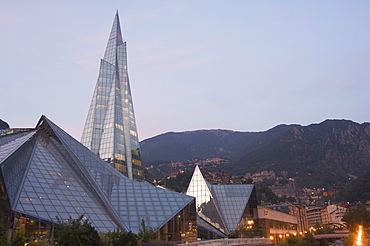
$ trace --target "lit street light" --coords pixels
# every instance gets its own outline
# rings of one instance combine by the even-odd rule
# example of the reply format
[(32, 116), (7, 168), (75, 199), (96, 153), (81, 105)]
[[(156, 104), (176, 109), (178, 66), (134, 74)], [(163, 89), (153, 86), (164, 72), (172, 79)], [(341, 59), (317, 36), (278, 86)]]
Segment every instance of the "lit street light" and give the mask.
[(358, 234), (356, 240), (356, 245), (363, 245), (362, 241), (363, 233), (362, 226), (359, 226)]

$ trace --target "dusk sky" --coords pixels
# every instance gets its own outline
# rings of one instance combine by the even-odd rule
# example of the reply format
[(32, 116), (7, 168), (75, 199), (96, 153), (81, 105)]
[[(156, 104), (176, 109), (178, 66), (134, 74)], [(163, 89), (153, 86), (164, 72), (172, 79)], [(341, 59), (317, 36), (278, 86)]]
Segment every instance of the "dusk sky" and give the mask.
[(80, 139), (97, 79), (100, 61), (104, 54), (115, 13), (119, 12), (123, 37), (127, 41), (128, 57), (128, 69), (139, 136), (140, 140), (171, 131), (185, 131), (201, 129), (226, 129), (240, 131), (263, 131), (280, 124), (296, 124), (307, 125), (321, 122), (326, 119), (346, 119), (361, 123), (370, 121), (370, 0), (338, 1), (309, 1), (187, 0), (138, 0), (104, 1), (87, 0), (65, 1), (36, 0), (11, 1), (1, 0), (0, 5), (0, 75), (1, 94), (0, 117), (12, 127), (34, 127), (41, 115), (45, 115), (75, 138)]

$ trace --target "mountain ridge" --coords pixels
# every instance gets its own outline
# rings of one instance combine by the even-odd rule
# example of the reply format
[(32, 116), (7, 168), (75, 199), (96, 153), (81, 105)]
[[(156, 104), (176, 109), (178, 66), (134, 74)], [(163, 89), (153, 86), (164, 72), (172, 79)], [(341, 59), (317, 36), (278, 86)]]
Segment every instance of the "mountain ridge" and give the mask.
[(195, 159), (220, 158), (229, 159), (229, 164), (218, 167), (235, 175), (243, 175), (247, 172), (256, 172), (264, 170), (283, 171), (287, 172), (289, 177), (295, 178), (300, 185), (329, 187), (329, 183), (333, 186), (341, 186), (353, 177), (362, 175), (366, 170), (370, 169), (370, 134), (370, 123), (357, 123), (350, 120), (337, 120), (329, 119), (322, 122), (303, 126), (297, 124), (287, 125), (282, 124), (262, 132), (235, 132), (231, 130), (202, 130), (174, 133), (166, 133), (143, 141), (141, 147), (144, 166)]

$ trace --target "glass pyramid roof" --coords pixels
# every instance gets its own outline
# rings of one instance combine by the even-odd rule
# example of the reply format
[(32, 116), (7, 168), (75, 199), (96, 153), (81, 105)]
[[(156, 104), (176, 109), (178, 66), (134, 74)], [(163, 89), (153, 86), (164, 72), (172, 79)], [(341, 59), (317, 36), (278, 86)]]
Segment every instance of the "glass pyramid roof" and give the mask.
[[(0, 165), (11, 207), (13, 210), (48, 221), (56, 223), (56, 216), (64, 220), (84, 214), (99, 231), (113, 230), (118, 227), (135, 233), (139, 232), (141, 220), (144, 219), (147, 226), (157, 229), (161, 227), (186, 206), (193, 201), (193, 197), (155, 187), (147, 183), (134, 181), (123, 175), (101, 159), (43, 115), (32, 135), (19, 135), (11, 141), (3, 141), (3, 136), (0, 137), (0, 156), (7, 156), (0, 161)], [(3, 146), (9, 146), (3, 151)], [(28, 136), (27, 140), (23, 139)]]
[(205, 221), (212, 225), (225, 235), (237, 229), (253, 191), (255, 185), (213, 185), (205, 180), (198, 166), (196, 166), (191, 180), (188, 187), (186, 194), (196, 197), (196, 204), (198, 215)]
[(253, 189), (255, 185), (212, 185), (211, 188), (213, 195), (214, 193), (215, 200), (221, 212), (223, 218), (229, 231), (233, 231), (236, 230), (241, 219), (250, 197)]

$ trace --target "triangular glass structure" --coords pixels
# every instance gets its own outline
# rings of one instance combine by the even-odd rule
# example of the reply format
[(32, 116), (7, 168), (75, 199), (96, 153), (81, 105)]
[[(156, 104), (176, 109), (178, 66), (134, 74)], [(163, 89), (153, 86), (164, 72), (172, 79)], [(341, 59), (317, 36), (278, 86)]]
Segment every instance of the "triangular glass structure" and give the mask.
[[(136, 233), (140, 232), (142, 219), (150, 227), (154, 229), (160, 229), (176, 217), (176, 223), (180, 223), (178, 216), (183, 216), (180, 221), (187, 221), (185, 230), (189, 230), (189, 224), (196, 225), (196, 218), (184, 218), (185, 210), (195, 213), (194, 198), (186, 195), (155, 187), (145, 182), (134, 181), (123, 175), (69, 135), (46, 117), (42, 116), (35, 129), (25, 132), (0, 136), (0, 163), (1, 171), (0, 180), (4, 180), (4, 185), (11, 209), (14, 213), (18, 213), (53, 223), (58, 223), (56, 217), (62, 220), (78, 217), (83, 214), (91, 221), (93, 226), (99, 231), (107, 232), (119, 228)], [(182, 234), (178, 230), (179, 240)]]
[(231, 232), (236, 230), (249, 220), (254, 220), (253, 208), (257, 207), (254, 190), (254, 185), (213, 185), (205, 180), (198, 166), (196, 166), (191, 180), (188, 187), (186, 194), (196, 197), (196, 206), (198, 215), (201, 222), (200, 225), (205, 229), (213, 233), (216, 229), (218, 231), (217, 235), (223, 235), (224, 238)]
[(254, 186), (252, 185), (213, 185), (211, 188), (213, 193), (215, 197), (216, 203), (218, 204), (226, 225), (229, 231), (233, 231), (238, 229), (238, 226), (242, 218), (243, 214), (253, 190)]
[(99, 75), (89, 110), (82, 137), (81, 142), (93, 152), (109, 163), (120, 172), (131, 179), (139, 181), (144, 181), (142, 169), (140, 149), (138, 136), (129, 81), (127, 66), (127, 59), (126, 42), (123, 42), (119, 18), (117, 11), (113, 24), (105, 52), (104, 57), (101, 61)]
[(204, 178), (198, 166), (196, 166), (191, 180), (188, 187), (186, 194), (192, 196), (196, 197), (196, 206), (198, 215), (204, 220), (220, 230), (223, 233), (227, 235), (227, 229), (213, 195), (211, 192), (211, 186)]

